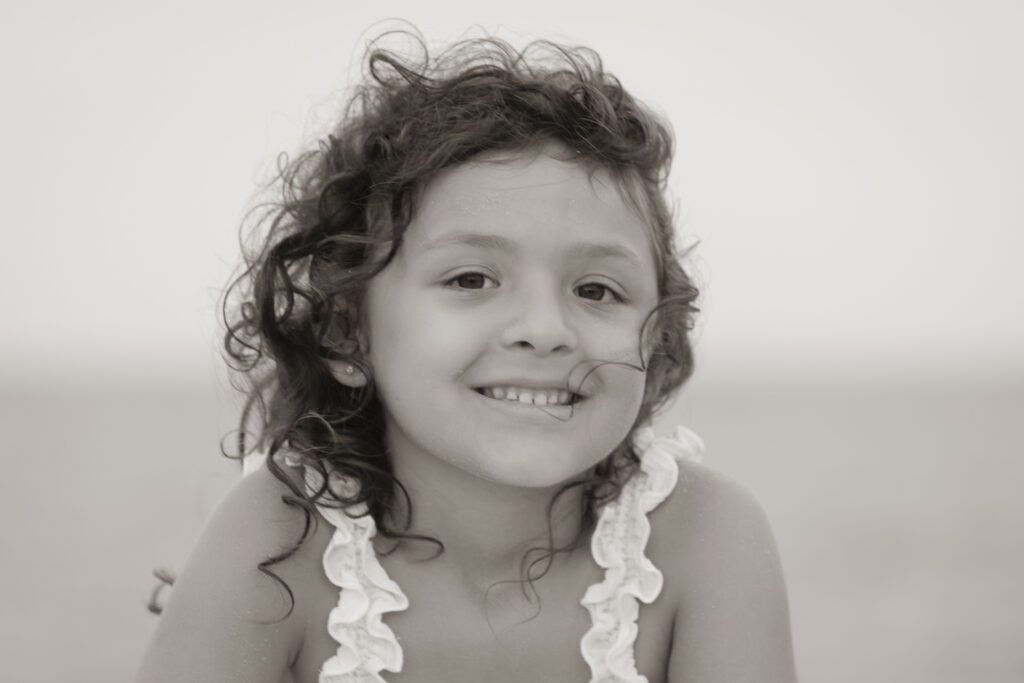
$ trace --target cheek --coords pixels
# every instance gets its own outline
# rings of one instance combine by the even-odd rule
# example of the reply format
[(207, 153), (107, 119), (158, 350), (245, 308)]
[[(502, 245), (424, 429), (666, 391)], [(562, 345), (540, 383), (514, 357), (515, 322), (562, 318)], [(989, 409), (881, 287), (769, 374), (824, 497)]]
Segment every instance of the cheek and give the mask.
[(381, 290), (371, 300), (367, 324), (370, 351), (369, 360), (378, 380), (385, 388), (401, 384), (406, 391), (430, 390), (461, 372), (478, 351), (483, 333), (482, 326), (472, 323), (472, 319), (450, 315), (428, 297), (405, 294), (392, 290)]
[(615, 396), (616, 411), (614, 415), (606, 418), (609, 422), (608, 427), (615, 425), (614, 429), (628, 429), (632, 424), (643, 401), (646, 383), (648, 357), (641, 357), (641, 347), (640, 330), (643, 320), (630, 320), (616, 326), (610, 326), (602, 331), (600, 347), (592, 349), (591, 354), (596, 362), (601, 363), (596, 371), (604, 388)]
[(642, 316), (629, 314), (606, 320), (600, 320), (588, 326), (581, 336), (587, 355), (595, 359), (630, 365), (639, 367), (646, 359), (641, 357), (641, 330), (643, 323)]

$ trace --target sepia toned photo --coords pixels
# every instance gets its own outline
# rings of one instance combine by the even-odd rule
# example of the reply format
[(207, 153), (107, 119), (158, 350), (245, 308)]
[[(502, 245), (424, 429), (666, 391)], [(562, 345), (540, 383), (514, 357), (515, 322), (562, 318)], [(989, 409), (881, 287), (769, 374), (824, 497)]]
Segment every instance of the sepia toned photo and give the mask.
[(1024, 479), (1024, 276), (1015, 261), (1024, 250), (1021, 7), (1012, 2), (772, 3), (425, 5), (406, 2), (361, 6), (332, 2), (127, 4), (104, 1), (11, 6), (0, 30), (4, 89), (3, 353), (0, 357), (0, 431), (9, 450), (3, 485), (5, 681), (288, 682), (845, 683), (1012, 683), (1024, 680), (1024, 505), (1016, 489)]

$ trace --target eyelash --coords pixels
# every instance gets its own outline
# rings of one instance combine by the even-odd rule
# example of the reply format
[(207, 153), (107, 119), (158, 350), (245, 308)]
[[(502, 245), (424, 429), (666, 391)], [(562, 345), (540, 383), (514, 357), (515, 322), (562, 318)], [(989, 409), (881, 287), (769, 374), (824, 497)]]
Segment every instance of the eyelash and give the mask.
[[(602, 283), (596, 282), (587, 282), (577, 287), (592, 286), (602, 287), (601, 288), (611, 294), (615, 303), (625, 303), (626, 299), (610, 287)], [(480, 276), (488, 280), (493, 280), (493, 278), (478, 271), (467, 271), (454, 276), (443, 283), (448, 287), (453, 287), (458, 280), (467, 276)], [(463, 291), (475, 291), (479, 289), (486, 289), (483, 287), (478, 288), (458, 288)], [(587, 299), (599, 303), (609, 303), (596, 299)]]
[[(612, 295), (615, 303), (625, 303), (625, 298), (610, 287), (602, 283), (594, 282), (588, 282), (576, 288), (578, 289), (585, 286), (595, 286), (600, 287)], [(602, 295), (602, 300), (592, 300), (602, 304), (603, 297)]]
[[(458, 274), (445, 281), (445, 285), (450, 287), (460, 279), (469, 276), (479, 276), (485, 279), (493, 281), (493, 278), (478, 271), (467, 271)], [(469, 290), (484, 289), (483, 287), (479, 288), (468, 288)]]

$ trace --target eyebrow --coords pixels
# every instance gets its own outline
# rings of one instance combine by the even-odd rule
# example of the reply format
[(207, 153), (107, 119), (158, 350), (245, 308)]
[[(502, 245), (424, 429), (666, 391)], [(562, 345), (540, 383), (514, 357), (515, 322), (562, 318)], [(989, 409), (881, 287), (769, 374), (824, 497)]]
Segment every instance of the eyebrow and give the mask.
[(422, 253), (454, 245), (468, 246), (501, 251), (517, 251), (517, 247), (513, 241), (501, 236), (492, 234), (472, 233), (455, 233), (426, 242), (421, 248)]
[[(419, 249), (423, 253), (454, 245), (467, 246), (514, 253), (519, 251), (518, 245), (513, 241), (499, 235), (479, 233), (457, 233), (429, 241)], [(568, 257), (616, 258), (628, 261), (641, 268), (644, 263), (633, 250), (617, 244), (599, 243), (578, 243), (569, 248)]]

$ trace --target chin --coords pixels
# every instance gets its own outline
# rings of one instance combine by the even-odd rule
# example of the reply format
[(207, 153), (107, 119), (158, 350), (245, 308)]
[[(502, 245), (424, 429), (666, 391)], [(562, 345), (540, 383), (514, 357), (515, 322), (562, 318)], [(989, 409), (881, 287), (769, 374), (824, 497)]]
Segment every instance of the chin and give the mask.
[(575, 478), (596, 463), (588, 461), (584, 462), (577, 460), (569, 461), (565, 460), (565, 452), (557, 453), (550, 453), (540, 449), (532, 449), (528, 456), (524, 457), (519, 453), (506, 453), (506, 457), (499, 460), (491, 459), (487, 462), (479, 463), (478, 476), (494, 483), (515, 487), (539, 489), (557, 487), (569, 480)]

